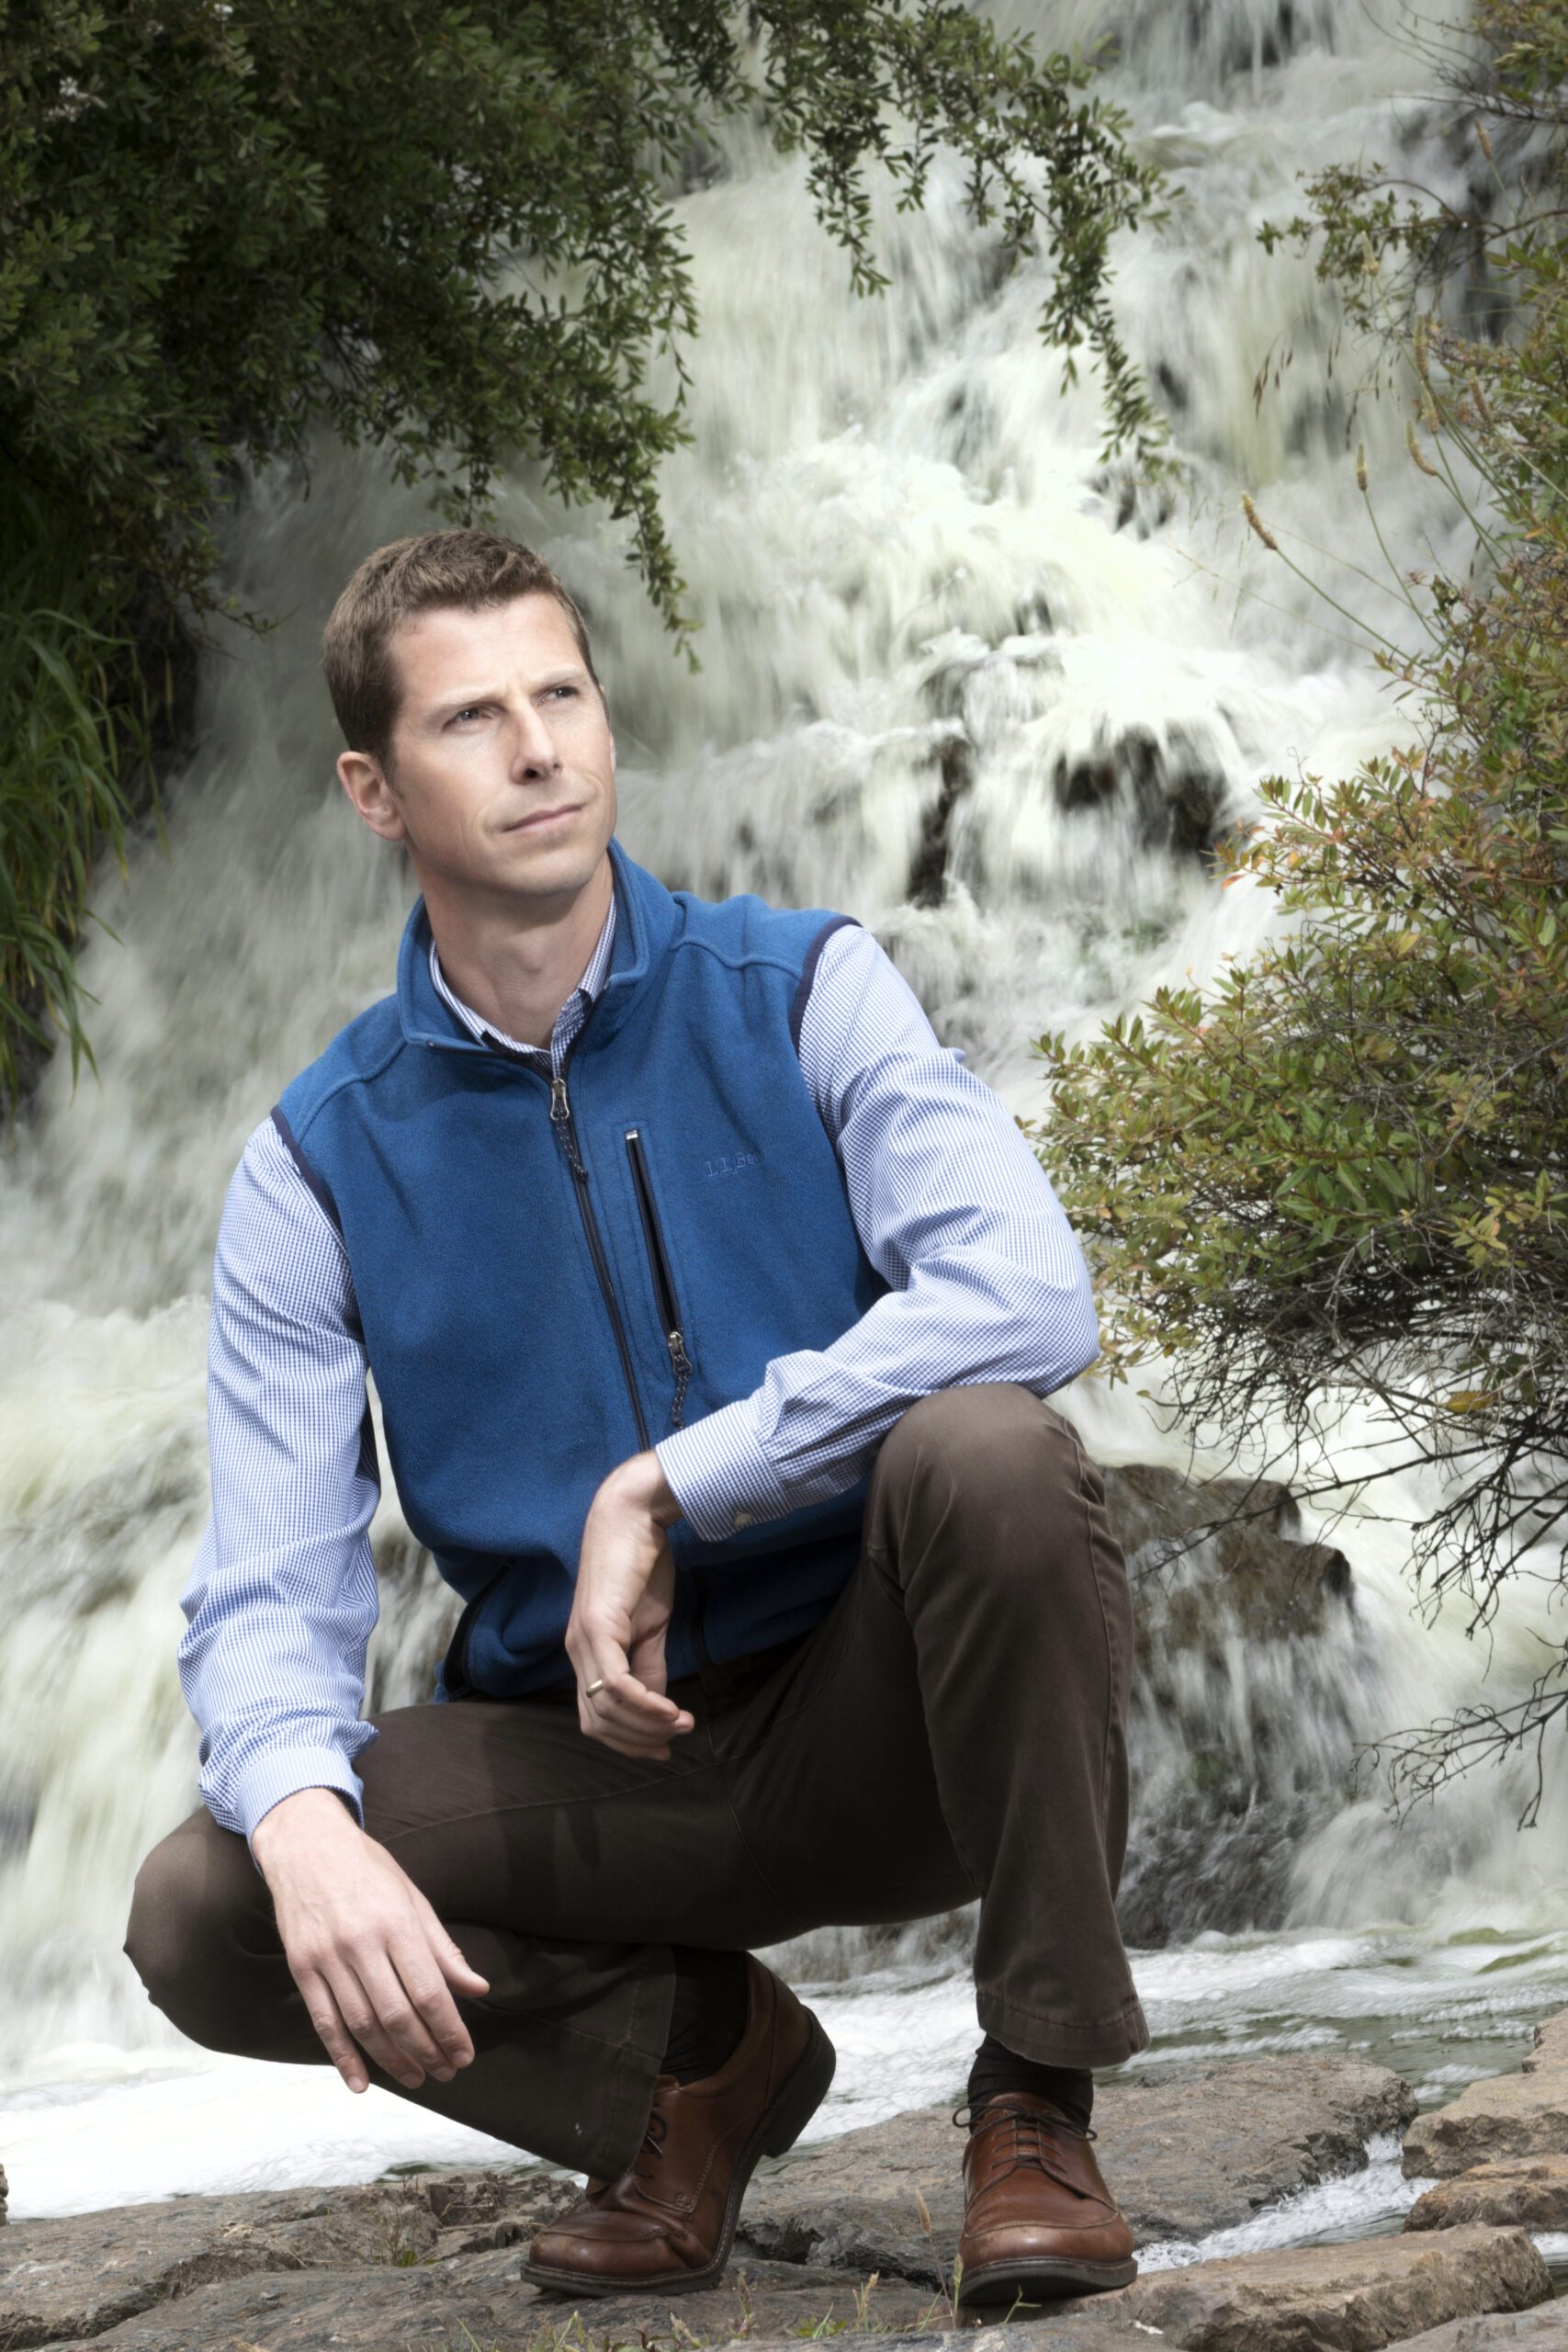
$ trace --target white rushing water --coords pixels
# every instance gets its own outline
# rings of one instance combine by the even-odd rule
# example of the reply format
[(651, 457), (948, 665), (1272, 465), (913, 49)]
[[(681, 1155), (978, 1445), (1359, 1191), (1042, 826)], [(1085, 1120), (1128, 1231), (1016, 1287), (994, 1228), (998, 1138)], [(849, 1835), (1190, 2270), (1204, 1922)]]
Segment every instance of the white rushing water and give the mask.
[[(1305, 259), (1260, 248), (1256, 224), (1299, 209), (1299, 173), (1370, 156), (1457, 201), (1495, 198), (1473, 140), (1409, 38), (1414, 17), (1352, 0), (1129, 0), (1112, 95), (1184, 189), (1167, 231), (1117, 245), (1114, 307), (1198, 473), (1190, 499), (1137, 499), (1095, 458), (1103, 429), (1091, 369), (1069, 392), (1036, 330), (1048, 262), (998, 285), (991, 240), (964, 219), (960, 171), (938, 170), (918, 217), (879, 208), (889, 295), (860, 303), (810, 213), (802, 170), (737, 128), (723, 140), (728, 175), (677, 198), (703, 306), (692, 446), (665, 468), (664, 505), (701, 628), (701, 676), (673, 661), (609, 524), (509, 482), (501, 525), (544, 551), (587, 605), (620, 752), (623, 839), (671, 884), (847, 908), (877, 930), (939, 1027), (1021, 1113), (1041, 1108), (1028, 1041), (1050, 1026), (1080, 1037), (1164, 979), (1208, 981), (1276, 920), (1266, 895), (1217, 883), (1169, 831), (1170, 802), (1244, 819), (1269, 773), (1341, 775), (1411, 732), (1354, 632), (1247, 532), (1238, 497), (1251, 490), (1281, 543), (1345, 607), (1405, 641), (1416, 628), (1382, 562), (1352, 475), (1362, 438), (1380, 525), (1401, 564), (1465, 571), (1468, 526), (1404, 451), (1404, 399), (1349, 401), (1371, 356), (1347, 337), (1325, 376), (1337, 313)], [(366, 2177), (389, 2163), (485, 2153), (486, 2145), (379, 2093), (355, 2103), (324, 2070), (264, 2067), (193, 2052), (150, 2010), (118, 1945), (139, 1858), (195, 1802), (195, 1739), (173, 1672), (177, 1602), (205, 1512), (204, 1296), (222, 1191), (247, 1132), (340, 1024), (388, 988), (410, 885), (343, 802), (315, 645), (332, 596), (366, 550), (430, 517), (369, 460), (322, 448), (310, 488), (281, 470), (257, 482), (230, 532), (234, 587), (280, 626), (208, 660), (198, 750), (170, 790), (172, 860), (147, 845), (98, 900), (107, 936), (85, 954), (101, 1081), (52, 1068), (0, 1182), (0, 2142), (17, 2216), (193, 2189)], [(1427, 2097), (1519, 2056), (1532, 2018), (1568, 1999), (1564, 1764), (1552, 1756), (1540, 1828), (1517, 1834), (1524, 1784), (1494, 1773), (1395, 1827), (1371, 1796), (1320, 1806), (1289, 1858), (1284, 1917), (1268, 1933), (1203, 1937), (1139, 1960), (1159, 2063), (1192, 2051), (1353, 2047), (1403, 2066)], [(1386, 1460), (1386, 1435), (1352, 1408), (1330, 1439), (1341, 1491), (1306, 1515), (1350, 1560), (1357, 1604), (1334, 1652), (1234, 1646), (1213, 1700), (1243, 1750), (1262, 1713), (1302, 1782), (1326, 1795), (1348, 1742), (1529, 1684), (1549, 1621), (1515, 1599), (1483, 1657), (1452, 1620), (1421, 1623), (1405, 1576), (1410, 1525), (1439, 1498), (1435, 1475), (1354, 1484)], [(824, 1978), (823, 2011), (844, 2055), (824, 2132), (959, 2090), (975, 2026), (958, 1948), (916, 1937), (887, 1956), (822, 1939), (789, 1957), (795, 1976)], [(370, 1703), (423, 1697), (449, 1611), (387, 1497), (375, 1530), (385, 1579)], [(1227, 1467), (1162, 1428), (1158, 1366), (1128, 1393), (1082, 1380), (1060, 1398), (1101, 1462)], [(964, 763), (937, 903), (912, 905), (909, 881), (954, 742)], [(1085, 0), (1011, 15), (1046, 50), (1094, 33), (1105, 13)], [(1149, 1786), (1180, 1779), (1192, 1736), (1187, 1717), (1144, 1726)], [(1393, 2210), (1384, 2167), (1367, 2176), (1361, 2217)], [(1158, 1810), (1140, 1818), (1145, 1861), (1160, 1862)], [(1325, 2206), (1287, 2224), (1331, 2233), (1345, 2218)]]

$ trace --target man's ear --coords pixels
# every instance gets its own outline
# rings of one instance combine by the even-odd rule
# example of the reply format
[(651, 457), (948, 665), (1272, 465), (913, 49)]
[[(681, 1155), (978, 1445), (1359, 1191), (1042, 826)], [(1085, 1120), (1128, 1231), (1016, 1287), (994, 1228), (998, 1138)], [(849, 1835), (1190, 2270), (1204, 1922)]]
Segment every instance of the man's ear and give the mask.
[(341, 753), (336, 763), (337, 773), (344, 788), (362, 820), (383, 839), (395, 842), (406, 839), (406, 824), (382, 765), (370, 754), (351, 751)]

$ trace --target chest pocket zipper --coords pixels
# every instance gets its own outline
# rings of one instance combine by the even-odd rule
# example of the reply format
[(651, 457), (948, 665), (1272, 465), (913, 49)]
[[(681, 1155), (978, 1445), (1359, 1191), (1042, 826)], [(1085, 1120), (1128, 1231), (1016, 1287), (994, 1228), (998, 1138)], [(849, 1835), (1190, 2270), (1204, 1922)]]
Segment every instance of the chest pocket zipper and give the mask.
[(635, 1127), (625, 1131), (626, 1148), (638, 1204), (652, 1277), (656, 1304), (676, 1384), (671, 1419), (673, 1426), (681, 1425), (692, 1369), (667, 1253), (660, 1230), (640, 1131)]

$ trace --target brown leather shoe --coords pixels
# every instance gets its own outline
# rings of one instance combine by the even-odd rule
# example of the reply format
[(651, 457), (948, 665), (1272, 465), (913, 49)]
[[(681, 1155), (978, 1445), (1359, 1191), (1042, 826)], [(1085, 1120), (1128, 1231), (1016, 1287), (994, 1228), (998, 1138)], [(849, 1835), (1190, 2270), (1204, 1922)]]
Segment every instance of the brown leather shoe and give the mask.
[(1126, 2286), (1137, 2277), (1132, 2232), (1105, 2187), (1087, 2133), (1046, 2100), (1031, 2093), (1009, 2092), (992, 2096), (971, 2132), (964, 2154), (965, 2213), (958, 2248), (960, 2269), (957, 2298), (960, 2306), (1029, 2302)]
[(592, 2182), (577, 2204), (535, 2236), (522, 2275), (550, 2290), (591, 2296), (649, 2289), (666, 2293), (711, 2284), (728, 2262), (744, 2190), (761, 2155), (781, 2154), (794, 2143), (828, 2091), (835, 2069), (835, 2051), (818, 2020), (774, 1975), (748, 1954), (748, 2021), (735, 2052), (717, 2072), (688, 2084), (660, 2075), (643, 2143), (630, 2167), (614, 2183)]

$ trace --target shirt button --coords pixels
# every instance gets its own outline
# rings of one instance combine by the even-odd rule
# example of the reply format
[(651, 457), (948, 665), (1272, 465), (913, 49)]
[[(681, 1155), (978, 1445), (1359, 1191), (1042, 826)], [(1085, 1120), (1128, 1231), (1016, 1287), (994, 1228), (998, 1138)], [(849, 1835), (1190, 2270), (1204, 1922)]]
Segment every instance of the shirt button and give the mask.
[(734, 1513), (733, 1527), (736, 1532), (750, 1527), (755, 1523), (755, 1516), (748, 1511), (739, 1510)]

